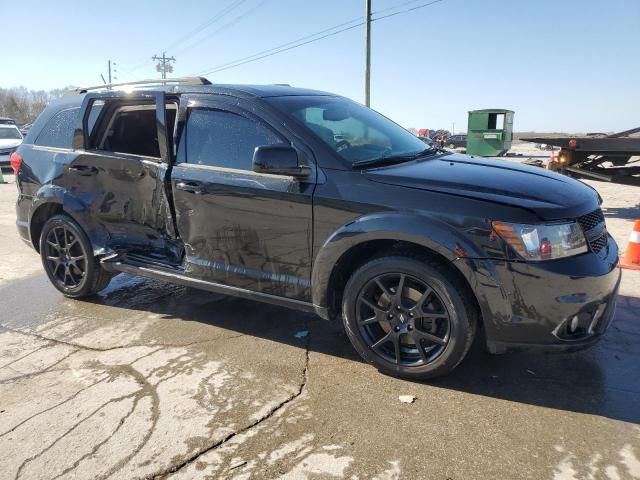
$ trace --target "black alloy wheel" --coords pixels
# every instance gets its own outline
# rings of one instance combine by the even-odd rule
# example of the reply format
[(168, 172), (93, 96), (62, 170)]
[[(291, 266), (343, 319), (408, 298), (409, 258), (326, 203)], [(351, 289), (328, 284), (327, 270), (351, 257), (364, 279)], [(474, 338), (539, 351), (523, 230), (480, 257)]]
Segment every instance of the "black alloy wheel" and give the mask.
[(405, 366), (425, 365), (431, 362), (443, 352), (450, 338), (450, 318), (446, 305), (437, 293), (424, 281), (403, 273), (390, 273), (376, 276), (366, 284), (359, 294), (356, 309), (359, 330), (371, 349), (388, 361)]
[(461, 274), (456, 273), (455, 268), (442, 261), (427, 257), (420, 257), (409, 252), (402, 255), (392, 255), (376, 258), (363, 265), (352, 274), (344, 290), (342, 306), (343, 325), (353, 346), (364, 359), (385, 373), (409, 379), (426, 379), (446, 374), (455, 368), (466, 355), (474, 339), (478, 314), (473, 295)]
[(74, 232), (67, 227), (63, 225), (50, 229), (45, 240), (45, 255), (48, 266), (48, 270), (53, 278), (62, 288), (69, 289), (77, 288), (80, 284), (85, 276), (87, 263), (87, 256)]
[(79, 225), (71, 218), (63, 214), (52, 216), (45, 224), (42, 229), (39, 242), (39, 249), (44, 269), (55, 288), (68, 297), (75, 298), (80, 298), (93, 295), (106, 287), (113, 276), (101, 267), (100, 263), (94, 256), (91, 244), (87, 236)]

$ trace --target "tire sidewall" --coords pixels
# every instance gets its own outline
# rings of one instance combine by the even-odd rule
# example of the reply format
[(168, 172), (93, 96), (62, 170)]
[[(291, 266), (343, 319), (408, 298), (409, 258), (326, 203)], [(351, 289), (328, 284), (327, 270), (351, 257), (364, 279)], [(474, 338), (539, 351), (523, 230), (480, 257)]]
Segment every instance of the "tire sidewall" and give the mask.
[[(463, 299), (454, 286), (444, 275), (434, 268), (420, 261), (405, 257), (384, 257), (372, 261), (355, 272), (347, 284), (343, 298), (342, 313), (345, 330), (353, 346), (364, 359), (385, 373), (406, 378), (429, 378), (445, 374), (454, 369), (464, 357), (475, 331), (475, 325), (468, 316)], [(427, 283), (440, 297), (445, 304), (450, 316), (450, 339), (442, 353), (432, 362), (426, 365), (411, 367), (398, 365), (385, 360), (374, 352), (362, 337), (357, 323), (356, 312), (356, 301), (361, 291), (368, 282), (378, 275), (387, 273), (404, 273), (415, 277)]]
[[(39, 241), (39, 247), (42, 264), (47, 275), (53, 286), (66, 296), (73, 298), (79, 298), (87, 295), (91, 288), (96, 272), (96, 267), (91, 245), (86, 235), (79, 225), (69, 217), (65, 215), (56, 215), (47, 221), (43, 227)], [(46, 256), (46, 239), (50, 231), (57, 227), (63, 227), (72, 231), (78, 240), (81, 248), (86, 259), (85, 264), (85, 274), (82, 280), (78, 286), (72, 288), (61, 286), (50, 270)]]

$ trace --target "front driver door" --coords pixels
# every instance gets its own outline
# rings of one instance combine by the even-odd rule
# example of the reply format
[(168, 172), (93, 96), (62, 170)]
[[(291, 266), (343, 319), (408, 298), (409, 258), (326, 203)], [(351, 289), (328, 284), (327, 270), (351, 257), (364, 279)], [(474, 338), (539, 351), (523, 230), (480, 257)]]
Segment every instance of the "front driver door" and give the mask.
[(252, 169), (253, 151), (258, 146), (292, 142), (283, 131), (278, 131), (254, 114), (224, 101), (198, 100), (182, 98), (178, 121), (184, 124), (171, 180), (175, 205), (178, 232), (185, 244), (185, 266), (188, 274), (196, 278), (271, 295), (310, 301), (310, 287), (312, 240), (312, 196), (315, 185), (315, 175), (302, 181), (288, 176), (255, 173)]

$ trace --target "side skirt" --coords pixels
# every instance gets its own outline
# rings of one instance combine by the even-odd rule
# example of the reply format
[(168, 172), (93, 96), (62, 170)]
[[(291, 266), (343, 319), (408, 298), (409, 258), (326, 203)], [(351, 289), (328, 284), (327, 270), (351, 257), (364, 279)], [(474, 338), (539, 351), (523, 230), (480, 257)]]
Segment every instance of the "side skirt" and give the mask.
[(138, 264), (125, 263), (121, 261), (106, 258), (100, 263), (105, 270), (116, 273), (122, 272), (155, 279), (181, 285), (200, 289), (224, 295), (228, 295), (272, 304), (307, 312), (317, 313), (317, 309), (310, 303), (297, 300), (225, 285), (192, 278), (179, 272), (173, 271), (166, 269)]

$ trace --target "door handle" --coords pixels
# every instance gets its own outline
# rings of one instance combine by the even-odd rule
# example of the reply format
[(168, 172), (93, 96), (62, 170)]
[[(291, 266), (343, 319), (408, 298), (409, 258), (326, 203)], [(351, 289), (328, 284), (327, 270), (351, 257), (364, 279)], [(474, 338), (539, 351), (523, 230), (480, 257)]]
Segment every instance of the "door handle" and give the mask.
[(178, 181), (175, 185), (177, 189), (197, 194), (201, 194), (205, 193), (202, 185), (200, 182), (186, 181)]
[(71, 174), (72, 173), (85, 176), (94, 175), (98, 172), (98, 170), (95, 166), (85, 165), (77, 165), (75, 166), (70, 166), (68, 170)]

